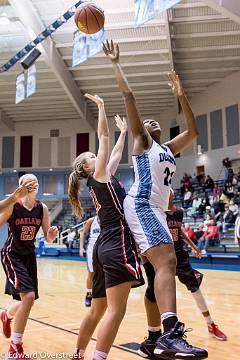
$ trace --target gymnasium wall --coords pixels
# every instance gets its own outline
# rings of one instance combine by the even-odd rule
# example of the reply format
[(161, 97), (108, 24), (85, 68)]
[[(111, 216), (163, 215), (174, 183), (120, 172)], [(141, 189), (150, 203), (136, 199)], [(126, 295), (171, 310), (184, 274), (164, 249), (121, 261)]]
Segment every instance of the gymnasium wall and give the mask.
[[(240, 77), (240, 71), (227, 77), (220, 83), (210, 86), (205, 92), (195, 95), (191, 102), (195, 115), (198, 119), (201, 129), (202, 134), (201, 139), (205, 148), (202, 156), (196, 156), (197, 142), (188, 148), (177, 161), (178, 167), (174, 182), (174, 186), (179, 186), (179, 180), (185, 171), (192, 173), (196, 172), (196, 166), (201, 165), (205, 165), (206, 173), (211, 175), (216, 179), (219, 175), (221, 178), (222, 159), (228, 156), (232, 159), (240, 158), (240, 146), (236, 145), (229, 147), (227, 139), (227, 129), (231, 121), (226, 122), (226, 108), (233, 105), (237, 105), (234, 109), (240, 109), (240, 95), (239, 91)], [(96, 144), (96, 132), (86, 124), (81, 121), (77, 121), (69, 119), (68, 121), (50, 121), (32, 122), (30, 121), (15, 123), (15, 131), (9, 130), (4, 124), (0, 122), (0, 155), (1, 167), (7, 168), (13, 162), (14, 168), (19, 169), (20, 161), (20, 137), (33, 135), (33, 148), (32, 167), (41, 169), (48, 168), (69, 168), (76, 155), (76, 133), (89, 133), (89, 143), (90, 151), (95, 152)], [(179, 125), (181, 130), (185, 129), (182, 115), (176, 115), (176, 110), (172, 109), (152, 117), (160, 122), (162, 129), (162, 140), (165, 141), (169, 139), (170, 133), (170, 128)], [(237, 117), (233, 123), (234, 131), (229, 135), (234, 141), (239, 138), (239, 114), (235, 112), (235, 117)], [(110, 118), (111, 145), (114, 145), (117, 129), (114, 123), (114, 119)], [(125, 157), (131, 165), (131, 158), (132, 138), (128, 133), (128, 155)], [(50, 130), (59, 129), (59, 137), (50, 137)], [(222, 127), (222, 135), (218, 133)], [(232, 113), (230, 108), (230, 118)], [(13, 136), (14, 138), (14, 148), (13, 145)], [(5, 153), (1, 154), (4, 149)]]

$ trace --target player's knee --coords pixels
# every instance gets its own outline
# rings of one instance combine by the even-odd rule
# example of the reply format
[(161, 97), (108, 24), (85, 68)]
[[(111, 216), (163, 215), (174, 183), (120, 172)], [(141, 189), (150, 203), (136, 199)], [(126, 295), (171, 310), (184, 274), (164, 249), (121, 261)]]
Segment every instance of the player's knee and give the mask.
[(23, 297), (22, 298), (22, 302), (29, 307), (32, 307), (34, 305), (35, 297), (35, 293), (33, 292), (28, 292), (30, 293), (25, 293)]
[(156, 302), (156, 300), (154, 290), (154, 283), (155, 273), (154, 268), (150, 262), (147, 262), (143, 265), (144, 267), (147, 278), (147, 283), (148, 285), (145, 293), (145, 297), (151, 302)]

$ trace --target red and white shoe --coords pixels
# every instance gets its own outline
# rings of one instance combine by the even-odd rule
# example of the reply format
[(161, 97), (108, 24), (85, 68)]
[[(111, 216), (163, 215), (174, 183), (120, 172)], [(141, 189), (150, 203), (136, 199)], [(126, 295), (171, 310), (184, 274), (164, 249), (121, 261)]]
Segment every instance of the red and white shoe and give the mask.
[(211, 335), (217, 339), (222, 341), (226, 341), (227, 340), (227, 336), (221, 331), (215, 323), (211, 323), (213, 324), (208, 325), (208, 330)]
[(1, 318), (2, 324), (2, 330), (3, 334), (6, 338), (10, 338), (11, 336), (11, 320), (13, 319), (9, 319), (7, 316), (7, 311), (5, 310), (4, 309), (1, 313), (0, 320)]
[(12, 341), (8, 352), (9, 358), (9, 359), (13, 359), (20, 360), (20, 359), (25, 360), (31, 360), (31, 359), (30, 355), (25, 355), (23, 349), (22, 343), (16, 344), (15, 345)]

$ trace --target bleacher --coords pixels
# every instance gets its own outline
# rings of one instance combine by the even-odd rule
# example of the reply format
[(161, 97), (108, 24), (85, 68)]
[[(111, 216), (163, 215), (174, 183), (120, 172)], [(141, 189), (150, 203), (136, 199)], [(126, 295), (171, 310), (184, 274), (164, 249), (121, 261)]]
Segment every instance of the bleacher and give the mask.
[[(56, 226), (61, 227), (63, 231), (64, 230), (69, 228), (81, 222), (78, 218), (73, 215), (72, 214), (72, 209), (70, 204), (68, 200), (63, 200), (63, 209), (59, 216), (55, 219), (53, 225)], [(85, 212), (84, 220), (94, 215), (95, 215), (95, 209), (92, 202), (91, 198), (85, 198), (81, 200), (81, 202)]]

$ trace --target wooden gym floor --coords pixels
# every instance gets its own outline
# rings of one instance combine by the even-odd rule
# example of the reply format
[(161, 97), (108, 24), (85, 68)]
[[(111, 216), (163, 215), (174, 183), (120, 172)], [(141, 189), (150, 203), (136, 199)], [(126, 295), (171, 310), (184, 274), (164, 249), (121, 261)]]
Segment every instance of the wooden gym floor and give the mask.
[[(71, 353), (75, 347), (79, 325), (84, 314), (88, 310), (84, 307), (86, 264), (81, 262), (50, 259), (40, 259), (38, 263), (40, 298), (35, 304), (30, 315), (31, 319), (28, 323), (24, 338), (25, 353), (48, 353), (57, 358), (57, 353)], [(239, 344), (240, 328), (240, 295), (239, 288), (240, 272), (203, 270), (204, 278), (202, 288), (207, 298), (211, 314), (214, 320), (228, 336), (229, 340), (224, 342), (209, 337), (205, 322), (195, 304), (191, 295), (181, 283), (177, 282), (178, 315), (181, 321), (185, 322), (187, 326), (195, 330), (188, 335), (188, 340), (195, 345), (209, 349), (209, 360), (235, 360), (239, 359), (240, 348)], [(126, 315), (109, 356), (109, 360), (126, 360), (141, 359), (135, 354), (121, 349), (121, 345), (128, 343), (141, 342), (146, 334), (147, 327), (143, 303), (145, 286), (131, 291)], [(9, 296), (3, 295), (5, 278), (2, 268), (0, 268), (0, 282), (1, 286), (0, 303), (1, 307), (6, 307), (13, 302)], [(0, 336), (0, 357), (8, 350), (9, 340)], [(86, 352), (86, 359), (90, 360), (96, 341), (92, 340)], [(39, 358), (46, 356), (42, 354)]]

